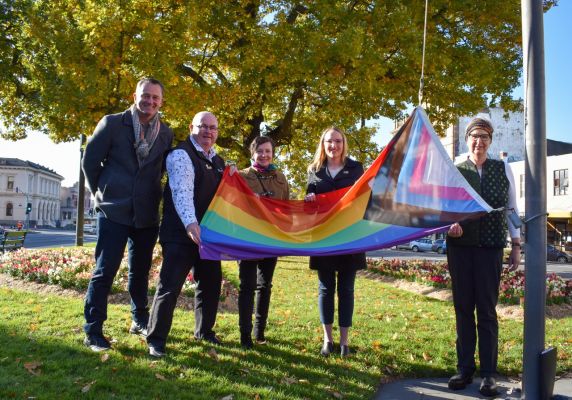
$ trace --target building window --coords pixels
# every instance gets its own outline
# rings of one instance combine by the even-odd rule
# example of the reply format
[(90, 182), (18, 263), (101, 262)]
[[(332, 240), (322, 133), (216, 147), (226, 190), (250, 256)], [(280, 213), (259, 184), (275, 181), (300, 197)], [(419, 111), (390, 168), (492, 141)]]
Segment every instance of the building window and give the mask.
[(13, 204), (11, 203), (7, 203), (6, 208), (6, 216), (13, 216)]
[(566, 195), (568, 187), (568, 169), (564, 169), (560, 170), (554, 170), (554, 196)]
[(7, 191), (14, 191), (14, 177), (12, 176), (8, 176), (7, 179)]
[(525, 194), (525, 176), (524, 174), (520, 174), (520, 198), (523, 198)]

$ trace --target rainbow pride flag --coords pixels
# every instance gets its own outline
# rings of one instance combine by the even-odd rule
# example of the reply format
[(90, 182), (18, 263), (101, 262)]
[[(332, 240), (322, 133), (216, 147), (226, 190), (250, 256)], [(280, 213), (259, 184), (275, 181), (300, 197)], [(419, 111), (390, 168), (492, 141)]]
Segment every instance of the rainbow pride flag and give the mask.
[(318, 196), (315, 202), (296, 200), (286, 201), (257, 197), (237, 172), (231, 176), (227, 168), (214, 198), (201, 222), (201, 257), (205, 259), (230, 260), (292, 255), (333, 255), (355, 253), (385, 248), (448, 229), (452, 223), (481, 216), (491, 211), (491, 207), (475, 192), (458, 171), (444, 149), (422, 108), (417, 107), (405, 123), (378, 157), (353, 186)]

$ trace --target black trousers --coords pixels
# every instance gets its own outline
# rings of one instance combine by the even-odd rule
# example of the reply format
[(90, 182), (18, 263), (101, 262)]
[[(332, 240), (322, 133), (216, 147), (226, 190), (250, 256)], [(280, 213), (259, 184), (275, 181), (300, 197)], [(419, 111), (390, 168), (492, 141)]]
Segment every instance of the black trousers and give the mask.
[[(277, 262), (277, 258), (265, 258), (258, 260), (242, 260), (238, 262), (239, 266), (240, 289), (238, 298), (239, 316), (239, 324), (241, 336), (250, 336), (253, 329), (252, 315), (255, 311), (254, 337), (261, 340), (264, 336), (264, 331), (266, 326), (270, 303), (273, 276)], [(256, 309), (254, 309), (255, 294), (256, 292)]]
[[(494, 376), (497, 372), (498, 346), (498, 323), (496, 311), (496, 306), (498, 301), (500, 278), (502, 267), (503, 248), (464, 247), (450, 246), (447, 250), (447, 257), (452, 283), (452, 288), (456, 319), (456, 330), (457, 334), (456, 347), (458, 361), (457, 366), (458, 371), (471, 374), (476, 370), (475, 353), (478, 332), (478, 338), (480, 369), (480, 376)], [(476, 310), (476, 325), (475, 322), (475, 308)]]
[(165, 346), (172, 323), (173, 315), (177, 300), (188, 274), (191, 269), (197, 286), (195, 290), (195, 324), (194, 337), (199, 338), (212, 337), (221, 292), (222, 274), (220, 261), (202, 260), (199, 255), (197, 246), (175, 243), (162, 243), (163, 261), (156, 293), (152, 305), (148, 327), (147, 343), (161, 346)]
[(106, 218), (100, 213), (98, 220), (98, 237), (95, 252), (96, 266), (89, 283), (85, 298), (84, 309), (85, 322), (84, 327), (85, 334), (102, 334), (103, 324), (107, 317), (108, 296), (124, 255), (125, 246), (128, 250), (128, 289), (131, 299), (131, 306), (132, 320), (145, 327), (149, 319), (148, 298), (148, 288), (149, 272), (151, 267), (153, 251), (157, 241), (158, 227), (144, 228), (136, 228), (114, 222)]

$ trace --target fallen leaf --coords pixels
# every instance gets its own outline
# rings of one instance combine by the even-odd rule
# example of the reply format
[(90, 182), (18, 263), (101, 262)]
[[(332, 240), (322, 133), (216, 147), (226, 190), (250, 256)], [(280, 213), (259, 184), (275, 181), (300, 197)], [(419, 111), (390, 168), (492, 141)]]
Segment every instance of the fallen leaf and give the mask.
[(239, 371), (245, 375), (246, 375), (250, 374), (250, 370), (246, 368), (240, 368)]
[(377, 341), (373, 341), (372, 346), (375, 350), (379, 350), (381, 347), (381, 342), (376, 340)]
[(108, 361), (109, 357), (110, 357), (108, 353), (106, 353), (101, 356), (101, 361), (104, 362)]
[(392, 336), (392, 340), (397, 340), (399, 336), (397, 332)]
[(299, 382), (300, 383), (307, 384), (310, 382), (306, 379), (299, 379), (298, 383)]
[(424, 360), (426, 361), (430, 361), (432, 359), (430, 355), (429, 355), (425, 352), (424, 351), (422, 355)]
[(343, 397), (344, 396), (340, 393), (336, 391), (332, 390), (329, 391), (329, 392), (334, 398), (338, 399), (342, 399)]
[(409, 358), (412, 362), (413, 360), (414, 362), (415, 358), (413, 354), (409, 354)]
[(30, 373), (36, 376), (39, 375), (40, 375), (40, 371), (36, 369), (43, 364), (42, 363), (37, 361), (31, 361), (33, 362), (24, 363), (24, 368)]
[(231, 394), (221, 398), (220, 400), (233, 400), (234, 398), (235, 397)]
[(210, 348), (207, 353), (207, 355), (216, 361), (218, 361), (218, 355), (215, 349), (214, 348)]
[(82, 393), (86, 393), (90, 390), (92, 385), (96, 383), (95, 379), (94, 381), (91, 382), (82, 387), (81, 391)]
[(167, 380), (164, 376), (158, 373), (157, 374), (156, 372), (155, 377), (160, 380), (165, 381)]
[(293, 378), (289, 377), (284, 377), (281, 379), (281, 383), (286, 385), (290, 385), (297, 382), (297, 380)]

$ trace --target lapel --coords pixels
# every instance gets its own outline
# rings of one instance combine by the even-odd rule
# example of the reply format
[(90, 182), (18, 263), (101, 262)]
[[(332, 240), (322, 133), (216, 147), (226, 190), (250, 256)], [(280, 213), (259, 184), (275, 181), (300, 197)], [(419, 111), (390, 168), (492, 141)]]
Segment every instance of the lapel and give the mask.
[(122, 121), (123, 125), (127, 127), (125, 131), (127, 135), (127, 139), (131, 145), (132, 149), (135, 142), (134, 133), (134, 131), (132, 119), (132, 115), (130, 109), (127, 109), (123, 114), (123, 116)]

